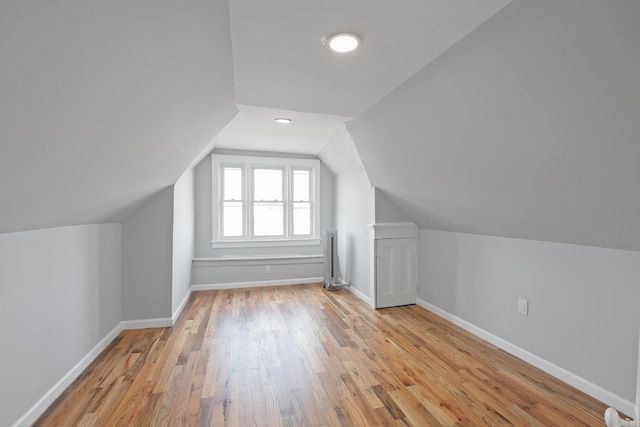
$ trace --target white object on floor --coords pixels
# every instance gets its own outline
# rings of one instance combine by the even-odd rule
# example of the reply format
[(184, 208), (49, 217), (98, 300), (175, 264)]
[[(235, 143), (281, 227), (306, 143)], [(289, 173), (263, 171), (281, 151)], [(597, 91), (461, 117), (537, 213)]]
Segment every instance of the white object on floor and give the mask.
[(613, 408), (609, 407), (605, 412), (604, 417), (607, 427), (637, 427), (637, 424), (635, 420), (625, 419), (621, 419), (617, 411)]

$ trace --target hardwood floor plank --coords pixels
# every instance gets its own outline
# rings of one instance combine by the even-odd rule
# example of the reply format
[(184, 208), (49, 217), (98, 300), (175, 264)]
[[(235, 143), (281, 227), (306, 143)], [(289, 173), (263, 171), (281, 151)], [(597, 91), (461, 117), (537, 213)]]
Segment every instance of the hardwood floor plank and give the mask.
[[(537, 427), (547, 427), (544, 423), (536, 419), (532, 416), (524, 409), (516, 405), (512, 405), (507, 409), (511, 412), (519, 419), (523, 421), (520, 425), (524, 426)], [(592, 425), (598, 425), (596, 422)]]
[[(187, 412), (189, 399), (194, 388), (194, 377), (197, 364), (200, 356), (200, 352), (191, 352), (188, 357), (184, 370), (184, 374), (180, 382), (176, 396), (173, 400), (173, 405), (167, 418), (169, 426), (178, 425), (194, 425), (192, 418), (191, 423), (187, 423)], [(200, 399), (200, 394), (196, 392), (195, 398), (199, 401)]]
[(603, 404), (459, 328), (419, 306), (408, 306), (374, 310), (346, 290), (327, 292), (318, 284), (194, 292), (174, 328), (123, 331), (107, 348), (51, 406), (34, 425), (39, 426), (307, 426), (547, 426), (602, 425)]
[(263, 385), (263, 390), (265, 402), (265, 412), (263, 420), (266, 425), (277, 427), (281, 427), (283, 424), (280, 414), (281, 414), (273, 384), (269, 384), (264, 386)]
[(441, 423), (430, 413), (426, 409), (413, 395), (407, 388), (402, 388), (400, 389), (389, 392), (389, 394), (396, 404), (405, 415), (410, 425), (417, 426), (427, 426), (436, 427), (446, 425)]

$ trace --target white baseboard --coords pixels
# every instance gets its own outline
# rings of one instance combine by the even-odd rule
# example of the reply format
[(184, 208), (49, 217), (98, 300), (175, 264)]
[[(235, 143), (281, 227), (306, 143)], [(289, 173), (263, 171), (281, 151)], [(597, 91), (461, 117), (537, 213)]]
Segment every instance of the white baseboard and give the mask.
[(192, 289), (190, 288), (180, 304), (175, 311), (172, 316), (172, 326), (174, 325), (188, 302), (192, 292)]
[(122, 321), (98, 342), (81, 360), (50, 389), (18, 420), (14, 423), (12, 427), (28, 427), (38, 419), (44, 412), (64, 391), (100, 354), (118, 335), (123, 329)]
[(418, 299), (417, 304), (426, 309), (505, 351), (585, 393), (602, 402), (626, 414), (635, 414), (635, 404), (606, 390), (599, 386), (581, 377), (515, 345), (472, 324), (469, 322), (423, 300)]
[(240, 282), (216, 284), (200, 284), (191, 286), (192, 291), (220, 290), (231, 289), (261, 287), (272, 286), (289, 285), (311, 283), (322, 283), (323, 279), (322, 277), (314, 277), (310, 278), (286, 279), (266, 281), (244, 282)]
[(367, 303), (368, 305), (373, 306), (371, 298), (356, 288), (352, 287), (354, 286), (349, 286), (348, 289), (356, 296), (360, 299)]
[(121, 321), (124, 330), (131, 330), (153, 328), (157, 328), (172, 327), (173, 323), (172, 318), (158, 318), (154, 319), (132, 320)]

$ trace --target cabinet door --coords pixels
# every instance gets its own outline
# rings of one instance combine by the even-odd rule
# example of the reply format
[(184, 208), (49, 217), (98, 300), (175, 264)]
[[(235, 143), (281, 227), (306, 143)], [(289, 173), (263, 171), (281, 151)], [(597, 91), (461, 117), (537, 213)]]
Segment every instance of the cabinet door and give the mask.
[(412, 304), (416, 304), (417, 274), (417, 243), (415, 238), (396, 238), (392, 239), (376, 239), (376, 272), (375, 276), (376, 296), (376, 308), (380, 308)]

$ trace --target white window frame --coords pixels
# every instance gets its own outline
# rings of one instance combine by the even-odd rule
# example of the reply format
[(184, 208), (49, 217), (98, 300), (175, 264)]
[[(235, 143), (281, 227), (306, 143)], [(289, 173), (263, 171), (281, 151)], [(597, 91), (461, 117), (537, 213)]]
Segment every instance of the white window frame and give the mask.
[[(211, 244), (213, 248), (316, 245), (321, 244), (320, 227), (320, 160), (314, 159), (263, 157), (218, 154), (211, 154), (212, 172), (212, 239)], [(257, 168), (280, 169), (284, 171), (283, 175), (284, 235), (263, 237), (253, 235), (253, 170)], [(223, 225), (223, 168), (226, 166), (238, 167), (242, 169), (243, 177), (242, 181), (243, 207), (243, 235), (236, 237), (224, 237), (222, 233)], [(309, 170), (310, 176), (311, 231), (309, 235), (293, 236), (293, 170)]]

